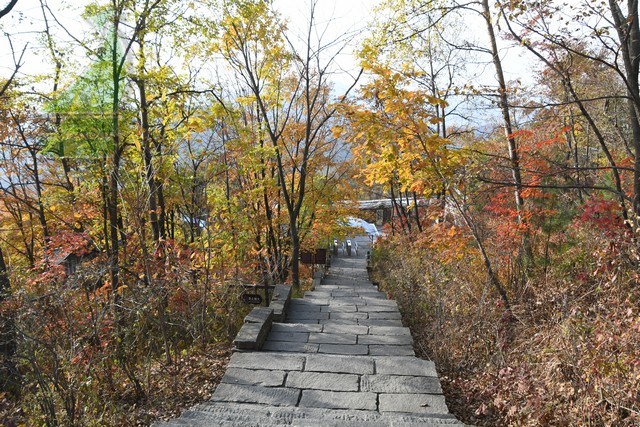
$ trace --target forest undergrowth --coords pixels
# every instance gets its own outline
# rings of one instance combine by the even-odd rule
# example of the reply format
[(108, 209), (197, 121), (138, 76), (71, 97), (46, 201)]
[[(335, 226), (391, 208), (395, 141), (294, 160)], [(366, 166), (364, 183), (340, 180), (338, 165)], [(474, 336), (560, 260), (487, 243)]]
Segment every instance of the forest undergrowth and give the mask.
[[(150, 375), (149, 382), (150, 390), (143, 400), (136, 399), (133, 387), (125, 387), (121, 394), (106, 394), (101, 396), (101, 416), (92, 419), (84, 418), (79, 425), (142, 426), (148, 426), (159, 420), (166, 420), (179, 416), (182, 411), (209, 398), (224, 375), (231, 353), (231, 346), (226, 342), (208, 344), (205, 348), (195, 348), (178, 359), (173, 366), (167, 366), (157, 360), (148, 367)], [(34, 423), (46, 423), (45, 417), (35, 417), (23, 406), (28, 400), (17, 401), (5, 393), (0, 396), (0, 427), (25, 427)], [(88, 394), (85, 405), (97, 402)]]
[(150, 275), (127, 275), (116, 292), (112, 292), (110, 281), (104, 279), (104, 257), (100, 255), (80, 265), (73, 275), (67, 276), (59, 271), (62, 267), (50, 268), (48, 274), (35, 275), (25, 280), (23, 289), (4, 301), (2, 315), (12, 321), (14, 346), (11, 359), (4, 359), (0, 371), (4, 389), (0, 396), (0, 426), (146, 426), (157, 420), (179, 415), (182, 410), (208, 398), (222, 377), (231, 354), (231, 340), (249, 307), (239, 301), (239, 288), (206, 280), (206, 263), (201, 252), (173, 242), (164, 242), (154, 259), (142, 257), (133, 258), (149, 264), (146, 269), (135, 263), (127, 266), (132, 271), (150, 271)]
[(526, 269), (520, 268), (518, 260), (500, 246), (488, 246), (497, 261), (499, 279), (506, 285), (512, 312), (506, 310), (501, 299), (488, 283), (478, 251), (461, 229), (451, 225), (438, 224), (427, 229), (418, 237), (396, 235), (379, 242), (374, 252), (373, 278), (390, 297), (398, 300), (405, 324), (410, 325), (419, 357), (435, 360), (450, 410), (464, 422), (486, 426), (577, 426), (636, 426), (640, 424), (640, 291), (632, 242), (622, 236), (603, 233), (588, 223), (575, 223), (567, 231), (534, 239), (535, 258)]

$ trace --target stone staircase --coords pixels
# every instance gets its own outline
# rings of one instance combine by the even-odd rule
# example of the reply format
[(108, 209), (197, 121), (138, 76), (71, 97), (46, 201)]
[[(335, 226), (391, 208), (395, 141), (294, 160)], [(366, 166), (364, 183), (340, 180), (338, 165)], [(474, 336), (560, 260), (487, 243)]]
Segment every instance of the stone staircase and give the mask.
[(238, 351), (233, 354), (225, 375), (210, 400), (183, 412), (179, 418), (154, 424), (159, 427), (194, 426), (423, 426), (464, 425), (449, 413), (433, 362), (415, 358), (410, 331), (403, 326), (396, 302), (387, 299), (368, 280), (365, 255), (368, 240), (362, 238), (360, 256), (334, 258), (329, 272), (316, 289), (305, 294), (304, 298), (291, 300), (286, 310), (286, 322), (274, 322), (260, 351)]

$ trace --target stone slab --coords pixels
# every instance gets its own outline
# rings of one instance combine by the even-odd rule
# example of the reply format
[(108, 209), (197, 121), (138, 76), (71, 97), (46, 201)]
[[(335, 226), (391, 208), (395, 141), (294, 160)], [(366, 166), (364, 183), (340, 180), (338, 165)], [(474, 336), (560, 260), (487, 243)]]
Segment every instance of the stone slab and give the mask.
[[(436, 418), (436, 414), (408, 417), (393, 413), (386, 413), (381, 415), (376, 412), (370, 411), (322, 410), (329, 413), (348, 412), (344, 415), (338, 415), (335, 419), (325, 415), (318, 418), (312, 418), (308, 415), (300, 413), (300, 410), (321, 409), (317, 408), (299, 408), (293, 415), (289, 414), (282, 416), (276, 415), (271, 411), (277, 407), (264, 406), (270, 410), (265, 416), (261, 417), (240, 413), (236, 415), (222, 414), (212, 414), (190, 411), (185, 411), (182, 419), (166, 422), (160, 422), (153, 425), (157, 427), (212, 427), (216, 426), (225, 427), (288, 427), (292, 426), (301, 427), (406, 427), (438, 427), (455, 425), (463, 427), (463, 424), (454, 420), (442, 418)], [(376, 414), (381, 417), (379, 420), (373, 421), (369, 414)]]
[(327, 290), (327, 291), (323, 290), (320, 286), (320, 288), (315, 290), (311, 292), (306, 292), (304, 298), (305, 300), (322, 299), (330, 299), (331, 297), (331, 291)]
[(432, 427), (446, 425), (463, 425), (450, 415), (440, 414), (427, 414), (387, 413), (381, 414), (376, 411), (312, 408), (293, 408), (246, 404), (242, 403), (207, 402), (198, 405), (182, 414), (186, 422), (178, 424), (158, 423), (153, 425), (159, 427), (180, 425), (201, 426), (225, 426), (260, 427), (267, 425), (310, 427), (328, 426), (333, 427), (387, 427), (391, 426)]
[(344, 288), (344, 285), (336, 284), (332, 282), (326, 281), (328, 280), (325, 276), (325, 280), (323, 280), (322, 289), (323, 290), (329, 290), (340, 289)]
[(321, 332), (332, 334), (342, 334), (346, 333), (351, 334), (358, 334), (360, 335), (369, 333), (369, 327), (363, 325), (343, 324), (345, 325), (333, 324), (325, 324)]
[(321, 322), (325, 322), (327, 320), (322, 320), (322, 321), (315, 319), (290, 319), (297, 324), (304, 324), (317, 325), (321, 323)]
[(333, 320), (338, 319), (350, 320), (365, 319), (368, 317), (368, 313), (362, 312), (337, 312), (331, 311), (327, 314), (329, 314), (329, 318)]
[(262, 346), (268, 334), (272, 324), (274, 316), (273, 309), (265, 307), (254, 307), (249, 314), (245, 317), (244, 322), (233, 342), (236, 349), (243, 350), (259, 350)]
[(299, 406), (304, 407), (335, 409), (377, 410), (377, 394), (365, 392), (345, 392), (331, 391), (309, 390), (303, 390)]
[(382, 326), (386, 327), (390, 326), (395, 327), (402, 327), (403, 325), (401, 320), (385, 319), (359, 319), (357, 323), (361, 325), (372, 326)]
[[(328, 420), (324, 418), (318, 419), (307, 419), (297, 420), (293, 425), (296, 427), (362, 427), (364, 426), (369, 427), (388, 427), (392, 425), (387, 421), (362, 421), (351, 418), (347, 420), (335, 419)], [(432, 427), (423, 425), (419, 427)], [(372, 412), (370, 411), (358, 411), (361, 412)], [(279, 427), (285, 427), (284, 425)], [(401, 426), (405, 427), (409, 426)]]
[(437, 377), (437, 373), (433, 362), (420, 359), (413, 357), (375, 357), (376, 373), (381, 374), (409, 375), (418, 376), (428, 376)]
[(345, 301), (340, 300), (342, 299), (335, 299), (331, 301), (329, 306), (326, 307), (330, 307), (333, 308), (346, 307), (355, 307), (356, 311), (359, 306), (351, 302)]
[(401, 320), (401, 316), (399, 312), (397, 311), (373, 311), (368, 313), (369, 317), (367, 318), (372, 319), (380, 319)]
[(308, 342), (312, 343), (325, 344), (356, 344), (357, 340), (357, 335), (353, 334), (337, 334), (327, 333), (321, 332), (323, 333), (310, 333), (309, 335)]
[(318, 354), (316, 355), (308, 355), (306, 358), (305, 371), (327, 372), (359, 374), (374, 374), (374, 359), (366, 357), (339, 356)]
[(193, 407), (191, 411), (203, 414), (231, 414), (233, 418), (239, 415), (244, 414), (264, 419), (269, 418), (280, 421), (281, 425), (296, 425), (304, 419), (317, 421), (326, 420), (346, 421), (351, 420), (360, 422), (359, 426), (370, 426), (364, 423), (385, 420), (389, 426), (388, 420), (408, 421), (452, 419), (450, 415), (435, 414), (415, 415), (398, 413), (394, 414), (381, 414), (376, 411), (340, 409), (330, 410), (322, 408), (314, 408), (298, 407), (292, 408), (263, 405), (253, 405), (245, 403), (237, 403), (229, 404), (222, 402), (204, 402)]
[(447, 408), (444, 396), (440, 395), (418, 394), (379, 394), (379, 412), (402, 412), (424, 414), (430, 413), (443, 414), (449, 413)]
[(381, 292), (375, 291), (376, 292), (364, 293), (360, 296), (365, 300), (366, 305), (378, 304), (379, 302), (386, 301), (386, 296), (385, 294)]
[(307, 389), (338, 391), (358, 391), (359, 387), (359, 376), (351, 374), (343, 374), (322, 372), (290, 372), (286, 379), (286, 386), (294, 388)]
[(369, 345), (369, 351), (372, 356), (416, 356), (412, 346), (408, 345)]
[(268, 336), (268, 341), (275, 341), (298, 342), (307, 342), (309, 338), (309, 332), (288, 332), (274, 331), (272, 330)]
[(411, 335), (410, 329), (406, 327), (384, 326), (370, 326), (368, 334), (373, 335)]
[(272, 293), (271, 300), (269, 305), (274, 311), (273, 317), (274, 321), (279, 322), (283, 321), (291, 299), (291, 286), (282, 284), (276, 284)]
[(371, 305), (367, 304), (369, 305), (364, 305), (358, 306), (358, 311), (363, 312), (398, 312), (398, 311), (397, 307), (386, 305), (371, 304)]
[(319, 312), (323, 307), (327, 307), (329, 306), (318, 304), (313, 303), (306, 300), (301, 300), (293, 299), (289, 304), (288, 312), (294, 311), (298, 311)]
[(312, 312), (297, 308), (292, 308), (287, 314), (287, 318), (289, 321), (294, 322), (301, 320), (309, 320), (314, 319), (312, 320), (329, 319), (329, 313), (317, 311), (318, 312)]
[(267, 335), (264, 329), (264, 324), (258, 323), (244, 323), (233, 340), (234, 348), (241, 350), (256, 350), (260, 349), (262, 337)]
[(216, 389), (210, 400), (214, 402), (231, 402), (264, 404), (278, 406), (295, 406), (299, 400), (300, 390), (287, 388), (229, 384), (221, 383)]
[(343, 297), (360, 297), (359, 293), (354, 290), (344, 289), (340, 290), (332, 290), (331, 293), (331, 297), (339, 299)]
[(244, 323), (263, 323), (272, 321), (273, 317), (273, 309), (266, 307), (254, 307), (244, 319)]
[(380, 292), (372, 286), (368, 285), (369, 286), (365, 286), (355, 289), (354, 290), (358, 293), (360, 297), (371, 298), (373, 298), (377, 300), (381, 298), (386, 298), (386, 295), (384, 293)]
[(272, 295), (272, 300), (282, 300), (291, 299), (291, 293), (292, 287), (291, 285), (281, 284), (276, 284), (273, 290)]
[(398, 307), (397, 302), (394, 300), (389, 300), (384, 297), (384, 294), (380, 292), (379, 294), (385, 298), (378, 298), (372, 299), (369, 301), (370, 305), (392, 307), (397, 309)]
[(273, 332), (322, 332), (323, 326), (319, 324), (289, 323), (273, 323), (271, 330)]
[(279, 370), (292, 371), (302, 371), (305, 360), (304, 356), (292, 355), (283, 355), (272, 353), (254, 352), (248, 353), (236, 353), (232, 354), (229, 364), (230, 367), (253, 369)]
[(369, 354), (369, 350), (368, 346), (364, 345), (350, 344), (320, 344), (318, 352), (328, 354), (355, 355), (365, 355)]
[(345, 313), (350, 313), (358, 311), (357, 306), (352, 304), (339, 305), (329, 304), (331, 305), (321, 307), (321, 311), (325, 311), (331, 313), (336, 313), (340, 312)]
[(353, 304), (358, 305), (362, 305), (367, 304), (365, 300), (359, 297), (341, 297), (337, 300), (335, 301), (339, 301), (344, 304), (349, 305)]
[(319, 323), (323, 325), (340, 325), (344, 326), (353, 325), (357, 325), (356, 322), (358, 320), (350, 319), (327, 319), (325, 320), (320, 320)]
[(358, 335), (358, 344), (369, 344), (392, 345), (413, 345), (413, 338), (409, 335)]
[(285, 371), (263, 370), (255, 370), (240, 368), (234, 368), (232, 367), (227, 369), (221, 381), (221, 383), (251, 385), (258, 385), (266, 387), (278, 387), (284, 385), (285, 375)]
[(262, 347), (262, 350), (272, 352), (278, 352), (301, 353), (317, 353), (319, 349), (319, 344), (308, 343), (302, 342), (295, 342), (275, 341), (267, 340)]
[(424, 376), (420, 377), (392, 375), (377, 374), (375, 375), (364, 375), (361, 379), (361, 390), (382, 393), (394, 393), (417, 394), (423, 393), (434, 394), (442, 394), (440, 383), (437, 377), (428, 377)]
[(306, 301), (311, 302), (316, 305), (320, 306), (329, 304), (330, 298), (328, 297), (315, 297), (307, 292), (305, 295), (303, 300)]

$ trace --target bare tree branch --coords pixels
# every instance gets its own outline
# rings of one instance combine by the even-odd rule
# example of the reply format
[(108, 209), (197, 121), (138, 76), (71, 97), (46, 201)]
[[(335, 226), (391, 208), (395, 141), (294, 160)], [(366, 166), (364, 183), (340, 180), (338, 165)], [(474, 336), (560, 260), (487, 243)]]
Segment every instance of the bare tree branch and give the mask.
[(0, 18), (1, 18), (8, 14), (13, 8), (17, 3), (17, 0), (11, 0), (7, 6), (0, 10)]
[(18, 58), (16, 58), (15, 51), (13, 44), (9, 35), (7, 35), (8, 41), (12, 52), (14, 65), (14, 69), (11, 75), (4, 83), (0, 89), (0, 97), (2, 97), (5, 92), (9, 87), (23, 64), (22, 61), (27, 48), (28, 44), (25, 44)]

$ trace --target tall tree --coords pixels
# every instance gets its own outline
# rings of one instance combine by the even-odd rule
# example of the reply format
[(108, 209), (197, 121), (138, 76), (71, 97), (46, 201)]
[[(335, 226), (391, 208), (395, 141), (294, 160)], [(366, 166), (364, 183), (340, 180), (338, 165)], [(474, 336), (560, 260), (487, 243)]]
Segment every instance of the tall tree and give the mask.
[[(236, 1), (226, 9), (223, 21), (224, 31), (221, 43), (222, 52), (235, 71), (240, 74), (255, 100), (263, 129), (274, 150), (278, 181), (288, 214), (291, 246), (291, 270), (293, 286), (299, 286), (300, 217), (305, 201), (310, 159), (322, 153), (316, 148), (323, 144), (322, 137), (336, 111), (336, 107), (331, 105), (328, 79), (343, 44), (342, 40), (325, 42), (313, 39), (316, 25), (316, 1), (310, 2), (308, 27), (301, 41), (302, 46), (299, 50), (293, 41), (286, 38), (285, 26), (272, 10), (270, 0)], [(357, 77), (342, 97), (346, 97), (355, 84)]]
[[(631, 230), (639, 214), (640, 168), (637, 159), (640, 154), (640, 123), (639, 119), (640, 103), (639, 75), (640, 65), (639, 57), (640, 51), (638, 17), (638, 3), (634, 1), (623, 2), (623, 7), (617, 2), (611, 1), (607, 3), (581, 5), (571, 11), (572, 19), (568, 19), (564, 26), (556, 28), (556, 21), (548, 19), (556, 13), (568, 13), (560, 3), (552, 2), (540, 5), (523, 2), (501, 5), (504, 21), (512, 37), (544, 64), (561, 82), (567, 93), (566, 102), (574, 104), (593, 132), (610, 168), (613, 186), (610, 190), (618, 199), (625, 222)], [(625, 183), (626, 168), (620, 166), (620, 159), (616, 152), (616, 141), (605, 130), (605, 125), (600, 118), (601, 114), (594, 109), (595, 101), (607, 99), (605, 109), (617, 104), (622, 97), (627, 102), (626, 114), (618, 113), (615, 121), (623, 120), (630, 131), (628, 135), (620, 134), (629, 154), (634, 158), (632, 183), (630, 192)], [(611, 75), (616, 75), (627, 93), (616, 93), (617, 89), (594, 96), (580, 83), (582, 66), (609, 69)]]
[[(456, 50), (479, 53), (490, 56), (494, 71), (497, 85), (489, 95), (495, 102), (500, 111), (512, 178), (512, 185), (514, 189), (514, 205), (519, 228), (526, 230), (526, 218), (518, 144), (512, 118), (513, 112), (509, 97), (509, 92), (499, 48), (499, 39), (496, 29), (495, 12), (487, 1), (483, 0), (461, 3), (455, 0), (438, 2), (429, 2), (421, 0), (390, 0), (382, 4), (381, 13), (401, 13), (403, 17), (397, 25), (402, 31), (381, 38), (379, 42), (392, 46), (397, 44), (402, 45), (417, 39), (432, 41), (429, 34), (435, 34), (438, 40)], [(468, 19), (470, 14), (483, 20), (487, 42), (483, 44), (471, 39), (477, 34), (469, 35), (468, 40), (455, 40), (443, 35), (439, 29), (449, 20)], [(454, 93), (469, 94), (475, 97), (480, 92), (466, 83), (457, 82), (452, 84)], [(525, 258), (531, 258), (530, 243), (526, 233), (523, 233), (522, 252)]]
[[(12, 370), (12, 358), (15, 351), (15, 340), (13, 328), (13, 320), (11, 316), (6, 316), (4, 310), (0, 316), (0, 354), (3, 366), (1, 368), (5, 377), (8, 378), (7, 371)], [(0, 304), (5, 300), (11, 286), (7, 265), (2, 247), (0, 245)], [(9, 78), (4, 82), (0, 88), (0, 105), (4, 104), (4, 95), (15, 77), (20, 66), (21, 60), (15, 61), (15, 70)], [(0, 10), (0, 19), (9, 13), (17, 4), (17, 0), (11, 0), (8, 4)], [(2, 384), (2, 390), (6, 389), (4, 384)]]

